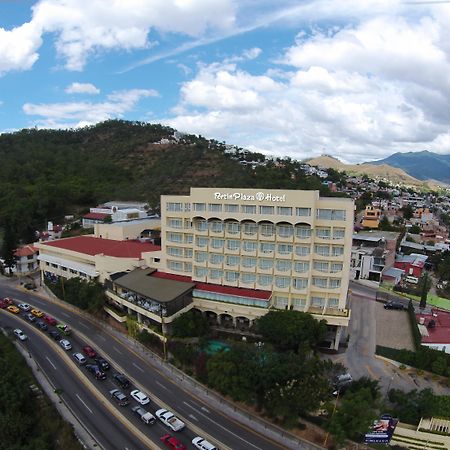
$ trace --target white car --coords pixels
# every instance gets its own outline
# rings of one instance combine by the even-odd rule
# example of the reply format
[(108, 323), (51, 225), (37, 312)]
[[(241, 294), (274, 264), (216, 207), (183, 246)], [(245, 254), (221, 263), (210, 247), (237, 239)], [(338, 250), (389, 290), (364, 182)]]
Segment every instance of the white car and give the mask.
[(184, 422), (177, 418), (174, 414), (167, 410), (163, 409), (158, 409), (155, 413), (158, 418), (166, 425), (174, 431), (178, 431), (182, 430), (185, 426)]
[(192, 443), (197, 449), (204, 450), (219, 450), (215, 446), (208, 441), (201, 437), (198, 436), (193, 439), (192, 438)]
[(68, 350), (72, 349), (72, 346), (70, 342), (66, 339), (61, 339), (59, 342), (62, 348), (67, 351)]
[(150, 403), (150, 400), (147, 395), (146, 395), (142, 392), (138, 390), (134, 390), (130, 392), (131, 397), (135, 400), (142, 405), (146, 405), (146, 404)]
[(32, 308), (31, 307), (30, 305), (25, 303), (20, 303), (22, 304), (18, 304), (18, 308), (19, 308), (23, 311), (28, 311)]
[(24, 341), (27, 339), (27, 335), (25, 335), (21, 329), (15, 329), (14, 332), (14, 334), (19, 340)]

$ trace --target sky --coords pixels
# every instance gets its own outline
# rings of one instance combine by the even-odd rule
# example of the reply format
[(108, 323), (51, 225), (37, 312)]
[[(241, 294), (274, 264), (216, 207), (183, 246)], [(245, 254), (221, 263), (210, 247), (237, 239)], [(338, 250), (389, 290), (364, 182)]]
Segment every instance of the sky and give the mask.
[(202, 136), (275, 156), (286, 156), (301, 159), (327, 154), (351, 164), (384, 158), (396, 152), (428, 150), (443, 154), (450, 154), (450, 2), (441, 0), (420, 1), (374, 0), (0, 0), (0, 132), (12, 132), (25, 128), (76, 128), (115, 118), (169, 125), (180, 131)]

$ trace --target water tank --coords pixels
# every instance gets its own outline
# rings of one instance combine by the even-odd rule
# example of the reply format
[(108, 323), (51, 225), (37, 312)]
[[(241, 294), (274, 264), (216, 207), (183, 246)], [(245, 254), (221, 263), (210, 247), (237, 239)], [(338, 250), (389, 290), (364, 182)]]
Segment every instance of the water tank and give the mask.
[(420, 317), (419, 322), (421, 325), (424, 325), (425, 321), (425, 318), (424, 317)]

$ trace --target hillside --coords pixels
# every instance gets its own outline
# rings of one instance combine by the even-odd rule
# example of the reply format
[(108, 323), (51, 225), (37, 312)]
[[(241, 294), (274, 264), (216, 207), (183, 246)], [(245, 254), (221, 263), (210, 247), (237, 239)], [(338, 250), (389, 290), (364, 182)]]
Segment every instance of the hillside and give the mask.
[(320, 157), (306, 160), (304, 161), (311, 165), (324, 167), (325, 168), (332, 168), (336, 170), (343, 171), (349, 174), (361, 175), (365, 174), (370, 177), (376, 178), (377, 177), (386, 179), (396, 183), (400, 183), (413, 186), (421, 186), (425, 183), (407, 174), (404, 170), (394, 167), (392, 167), (387, 164), (377, 165), (368, 163), (352, 165), (346, 164), (331, 156), (324, 155)]
[(373, 161), (368, 164), (373, 165), (378, 165), (387, 164), (393, 167), (402, 169), (410, 175), (420, 180), (426, 180), (430, 179), (450, 184), (450, 154), (442, 155), (427, 151), (421, 151), (419, 152), (395, 153), (387, 158), (377, 161)]
[(191, 135), (180, 135), (170, 128), (156, 125), (115, 120), (76, 130), (44, 130), (28, 129), (0, 136), (0, 229), (8, 223), (22, 240), (30, 242), (35, 230), (44, 228), (48, 220), (60, 221), (65, 214), (86, 210), (90, 206), (106, 200), (146, 200), (156, 209), (159, 205), (160, 194), (188, 194), (190, 186), (209, 187), (250, 187), (292, 189), (319, 189), (325, 194), (329, 194), (328, 188), (324, 187), (318, 178), (306, 176), (299, 168), (300, 163), (287, 159), (269, 160), (254, 169), (239, 163), (244, 159), (248, 161), (264, 161), (263, 155), (246, 152), (241, 154), (238, 148), (234, 153), (223, 143)]

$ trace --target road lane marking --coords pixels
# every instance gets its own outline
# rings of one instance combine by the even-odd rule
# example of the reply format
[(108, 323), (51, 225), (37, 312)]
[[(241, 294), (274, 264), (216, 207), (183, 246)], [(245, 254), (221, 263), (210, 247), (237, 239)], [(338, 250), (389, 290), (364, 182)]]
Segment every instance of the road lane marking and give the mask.
[(87, 329), (89, 329), (89, 327), (85, 324), (81, 322), (78, 322), (79, 325)]
[(70, 318), (70, 315), (64, 312), (61, 312), (61, 314), (68, 318)]
[(48, 361), (52, 366), (56, 371), (57, 369), (53, 362), (47, 357), (46, 358)]
[(189, 418), (190, 418), (198, 422), (198, 420), (194, 415), (190, 414), (189, 413)]
[(210, 412), (208, 409), (202, 406), (201, 409), (203, 411), (209, 414)]
[(157, 381), (155, 383), (159, 385), (161, 388), (166, 390), (169, 391), (169, 390), (166, 386), (161, 383)]
[(144, 369), (143, 369), (138, 365), (133, 362), (132, 365), (142, 372), (143, 373), (145, 372)]
[(113, 348), (117, 353), (122, 354), (122, 352), (114, 346), (113, 347)]
[(100, 335), (97, 336), (104, 341), (106, 341), (106, 338), (104, 336)]
[(221, 428), (225, 431), (242, 441), (246, 443), (246, 444), (259, 450), (262, 450), (258, 447), (244, 439), (240, 436), (232, 432), (227, 428), (216, 422), (206, 415), (202, 413), (195, 407), (186, 402), (183, 402), (185, 405), (195, 410), (199, 414), (216, 425), (217, 426)]
[(93, 414), (92, 410), (91, 410), (87, 405), (81, 398), (77, 393), (76, 395), (77, 397), (83, 404), (90, 413)]

